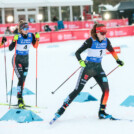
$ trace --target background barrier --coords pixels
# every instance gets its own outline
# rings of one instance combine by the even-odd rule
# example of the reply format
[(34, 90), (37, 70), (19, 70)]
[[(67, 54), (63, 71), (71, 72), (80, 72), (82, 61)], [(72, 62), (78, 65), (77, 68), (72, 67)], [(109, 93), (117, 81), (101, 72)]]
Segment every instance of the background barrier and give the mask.
[[(41, 32), (40, 35), (40, 44), (45, 43), (58, 42), (62, 41), (75, 40), (84, 40), (90, 37), (90, 30), (85, 29), (85, 30), (78, 29), (76, 30), (65, 30), (59, 31), (55, 32), (57, 31), (47, 32), (49, 33)], [(111, 38), (112, 37), (119, 37), (130, 36), (134, 36), (134, 26), (127, 26), (123, 27), (109, 28), (107, 28), (108, 32), (107, 33), (107, 37)], [(7, 39), (6, 47), (10, 44), (13, 38), (13, 34), (12, 36), (7, 36), (6, 35)], [(2, 38), (3, 37), (0, 37), (0, 42)]]
[[(62, 22), (64, 23), (64, 26), (65, 30), (74, 29), (91, 29), (93, 27), (94, 23), (94, 21), (75, 21), (71, 22), (67, 21)], [(53, 27), (57, 26), (57, 23), (53, 23), (54, 22), (50, 23), (29, 23), (30, 28), (30, 32), (42, 32), (44, 31), (44, 27), (45, 25), (49, 25), (52, 30), (54, 31), (56, 29)], [(108, 27), (112, 27), (123, 26), (127, 26), (128, 24), (128, 19), (113, 19), (115, 20), (100, 21), (98, 20), (97, 22), (105, 24)], [(4, 31), (6, 30), (7, 26), (11, 27), (9, 28), (14, 27), (12, 28), (13, 30), (16, 25), (17, 27), (17, 24), (0, 24), (0, 34), (4, 34)]]

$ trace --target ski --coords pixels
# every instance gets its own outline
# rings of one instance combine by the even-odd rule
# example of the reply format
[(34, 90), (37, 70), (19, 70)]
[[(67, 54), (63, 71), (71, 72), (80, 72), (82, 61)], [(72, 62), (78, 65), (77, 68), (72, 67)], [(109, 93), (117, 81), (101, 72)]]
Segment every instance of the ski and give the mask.
[(133, 122), (134, 120), (128, 119), (124, 119), (116, 118), (112, 116), (108, 116), (110, 117), (99, 119), (102, 120), (107, 120), (107, 119), (115, 121), (128, 121)]
[(56, 113), (55, 112), (55, 116), (49, 123), (51, 126), (58, 118), (62, 115), (60, 115)]
[[(98, 120), (102, 120), (108, 120), (108, 119), (112, 121), (126, 121), (133, 122), (134, 120), (128, 119), (123, 119), (117, 118), (110, 116), (109, 117), (104, 119), (105, 118), (101, 119)], [(56, 116), (48, 123), (51, 125), (61, 116), (54, 115)]]
[(49, 123), (51, 125), (60, 117), (55, 116)]
[(133, 122), (134, 120), (128, 119), (115, 119), (118, 121), (126, 121)]
[[(25, 105), (25, 107), (38, 108), (43, 109), (47, 109), (47, 107), (41, 107), (29, 105)], [(0, 103), (0, 105), (7, 106), (9, 106), (9, 104), (5, 103)], [(10, 106), (17, 106), (19, 104), (13, 104)]]
[(40, 111), (33, 109), (32, 109), (29, 107), (19, 108), (18, 105), (11, 105), (11, 109), (16, 109), (20, 110), (18, 109), (23, 110), (30, 110), (35, 113), (40, 113)]

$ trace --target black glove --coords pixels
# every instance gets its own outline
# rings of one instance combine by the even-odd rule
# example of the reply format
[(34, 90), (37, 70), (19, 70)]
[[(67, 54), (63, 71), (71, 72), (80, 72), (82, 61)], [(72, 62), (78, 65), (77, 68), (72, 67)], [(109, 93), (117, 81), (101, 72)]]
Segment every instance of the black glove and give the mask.
[(124, 62), (118, 59), (115, 61), (121, 66), (125, 65), (124, 64)]
[(2, 44), (4, 44), (7, 40), (6, 36), (5, 38), (4, 36), (2, 39)]

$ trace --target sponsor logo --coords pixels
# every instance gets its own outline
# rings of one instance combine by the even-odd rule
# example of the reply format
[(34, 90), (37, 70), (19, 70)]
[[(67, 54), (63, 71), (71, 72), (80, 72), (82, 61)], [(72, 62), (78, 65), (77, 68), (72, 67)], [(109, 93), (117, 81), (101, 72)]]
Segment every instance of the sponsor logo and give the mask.
[(84, 35), (84, 38), (88, 38), (89, 36), (88, 32), (87, 34), (86, 32)]
[(85, 27), (88, 28), (89, 26), (88, 22), (87, 24), (86, 22)]
[(29, 34), (29, 37), (31, 37), (31, 34)]
[(23, 75), (26, 76), (27, 74), (27, 72), (24, 72)]
[(105, 77), (103, 77), (102, 80), (104, 82), (108, 82), (108, 79)]
[(63, 38), (64, 37), (60, 34), (59, 36), (58, 34), (58, 40), (62, 40)]
[(81, 79), (81, 81), (86, 83), (87, 81), (83, 79)]
[(112, 36), (114, 36), (114, 31), (110, 31), (109, 35)]
[(23, 66), (20, 64), (17, 65), (21, 68)]
[(102, 74), (106, 74), (103, 72), (99, 73)]
[(87, 80), (89, 76), (85, 74), (84, 79)]
[(106, 43), (96, 43), (96, 48), (105, 48), (106, 47)]

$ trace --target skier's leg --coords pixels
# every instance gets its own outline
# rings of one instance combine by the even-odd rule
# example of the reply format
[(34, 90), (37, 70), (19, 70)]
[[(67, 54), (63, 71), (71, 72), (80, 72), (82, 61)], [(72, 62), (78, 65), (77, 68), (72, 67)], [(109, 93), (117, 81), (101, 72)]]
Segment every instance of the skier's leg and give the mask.
[[(18, 78), (17, 92), (18, 104), (19, 107), (23, 107), (24, 105), (23, 97), (22, 94), (23, 80), (23, 67), (20, 61), (19, 60), (19, 59), (16, 55), (15, 67), (15, 71), (16, 75)], [(13, 61), (12, 59), (12, 63), (13, 65)], [(13, 58), (14, 60), (14, 57)]]
[(102, 73), (94, 77), (97, 82), (101, 88), (102, 90), (102, 94), (100, 106), (99, 113), (99, 118), (104, 118), (102, 117), (106, 118), (107, 116), (107, 118), (111, 116), (105, 113), (106, 105), (108, 100), (109, 94), (109, 87), (107, 78), (104, 72), (100, 72)]
[(81, 91), (85, 85), (87, 81), (92, 77), (90, 76), (89, 76), (87, 72), (87, 68), (82, 68), (80, 74), (75, 88), (73, 92), (71, 92), (67, 98), (65, 100), (63, 104), (60, 109), (59, 109), (55, 115), (59, 117), (63, 114), (65, 110), (74, 99)]

